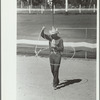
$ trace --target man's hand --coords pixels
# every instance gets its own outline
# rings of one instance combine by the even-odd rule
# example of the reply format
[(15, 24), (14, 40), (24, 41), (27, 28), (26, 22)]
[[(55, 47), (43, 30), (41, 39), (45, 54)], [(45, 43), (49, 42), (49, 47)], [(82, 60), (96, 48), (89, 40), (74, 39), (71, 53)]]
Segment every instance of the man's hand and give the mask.
[(43, 26), (42, 29), (43, 31), (45, 28), (45, 26)]
[(51, 47), (55, 47), (55, 40), (53, 39), (51, 43)]

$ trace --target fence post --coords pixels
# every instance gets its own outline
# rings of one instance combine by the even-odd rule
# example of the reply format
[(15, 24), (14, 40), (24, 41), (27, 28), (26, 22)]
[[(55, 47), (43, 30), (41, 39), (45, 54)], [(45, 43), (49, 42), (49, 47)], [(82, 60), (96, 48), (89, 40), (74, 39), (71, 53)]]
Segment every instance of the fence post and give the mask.
[[(85, 59), (89, 58), (87, 56), (87, 51), (85, 51)], [(87, 40), (87, 27), (86, 29), (85, 40)]]
[(29, 5), (29, 13), (31, 13), (31, 5)]
[(65, 0), (66, 4), (65, 2), (65, 12), (68, 12), (68, 0)]
[(21, 0), (21, 8), (23, 8), (23, 2)]
[(46, 10), (47, 2), (47, 1), (45, 0), (45, 8)]
[(54, 7), (54, 12), (53, 12), (55, 15), (55, 4)]
[(85, 59), (87, 59), (87, 51), (85, 51)]
[(79, 5), (79, 13), (81, 13), (81, 5)]
[(42, 4), (41, 6), (41, 14), (43, 14), (44, 10), (44, 8)]
[(95, 3), (93, 6), (94, 9), (93, 10), (94, 14), (95, 12)]

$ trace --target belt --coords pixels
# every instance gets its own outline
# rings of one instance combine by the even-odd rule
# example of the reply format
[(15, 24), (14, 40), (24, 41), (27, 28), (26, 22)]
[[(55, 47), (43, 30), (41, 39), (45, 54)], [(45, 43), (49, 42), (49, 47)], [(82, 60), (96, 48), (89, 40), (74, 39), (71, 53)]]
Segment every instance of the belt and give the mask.
[(57, 54), (57, 52), (53, 51), (49, 52), (52, 54), (54, 54), (52, 53)]
[(51, 54), (60, 54), (60, 52), (56, 51), (50, 51)]
[(54, 50), (56, 49), (54, 49), (50, 50), (50, 53), (53, 54), (54, 53), (55, 54), (59, 54), (61, 52)]

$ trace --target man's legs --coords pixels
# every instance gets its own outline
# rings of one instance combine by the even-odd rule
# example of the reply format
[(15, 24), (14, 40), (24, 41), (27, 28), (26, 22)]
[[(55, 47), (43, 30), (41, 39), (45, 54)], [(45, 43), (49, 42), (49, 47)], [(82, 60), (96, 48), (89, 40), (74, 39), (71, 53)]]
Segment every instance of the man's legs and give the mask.
[(60, 54), (56, 54), (55, 56), (54, 63), (54, 86), (56, 87), (59, 83), (59, 70), (61, 59), (61, 55)]
[(53, 75), (53, 86), (56, 87), (59, 83), (59, 70), (61, 59), (61, 55), (59, 54), (51, 54), (50, 57), (50, 59), (51, 71)]
[(54, 76), (53, 83), (55, 84), (53, 84), (55, 88), (59, 83), (59, 65), (54, 65)]
[(54, 55), (52, 53), (50, 56), (50, 61), (51, 71), (54, 78)]
[(54, 78), (54, 65), (51, 64), (51, 71)]

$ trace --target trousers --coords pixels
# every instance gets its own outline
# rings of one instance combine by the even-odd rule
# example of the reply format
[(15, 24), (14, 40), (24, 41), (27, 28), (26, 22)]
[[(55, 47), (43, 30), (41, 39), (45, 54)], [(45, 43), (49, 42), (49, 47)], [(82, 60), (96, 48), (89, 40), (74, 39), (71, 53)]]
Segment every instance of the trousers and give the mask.
[(59, 69), (61, 61), (61, 54), (60, 53), (54, 54), (56, 53), (51, 53), (49, 59), (50, 57), (50, 62), (51, 70), (53, 77), (53, 86), (56, 87), (59, 83)]

